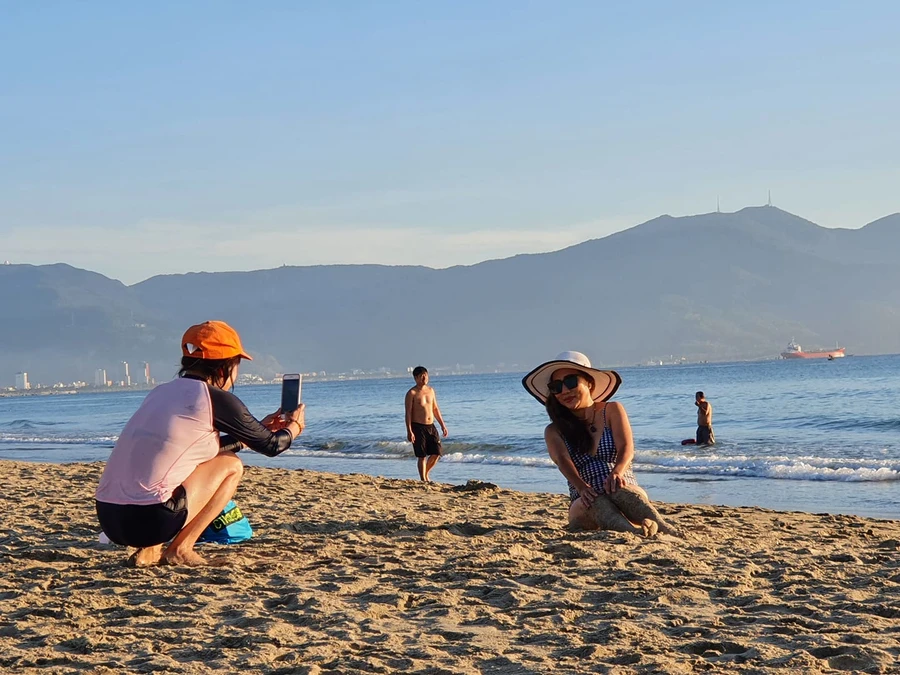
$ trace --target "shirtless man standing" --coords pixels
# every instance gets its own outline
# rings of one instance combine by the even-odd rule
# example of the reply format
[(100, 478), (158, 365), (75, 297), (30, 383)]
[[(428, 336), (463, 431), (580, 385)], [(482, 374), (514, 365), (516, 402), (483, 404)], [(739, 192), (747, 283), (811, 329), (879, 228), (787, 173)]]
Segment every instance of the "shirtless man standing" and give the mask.
[(405, 399), (407, 438), (413, 445), (415, 455), (418, 459), (418, 472), (421, 480), (430, 481), (430, 473), (442, 454), (441, 441), (434, 424), (435, 418), (440, 425), (443, 436), (447, 438), (448, 432), (437, 404), (434, 389), (428, 385), (429, 378), (427, 369), (418, 365), (413, 371), (413, 376), (417, 384), (407, 392)]
[(712, 427), (712, 405), (706, 400), (703, 391), (698, 391), (695, 395), (695, 404), (698, 408), (698, 425), (696, 441), (697, 445), (710, 445), (715, 444), (715, 439)]

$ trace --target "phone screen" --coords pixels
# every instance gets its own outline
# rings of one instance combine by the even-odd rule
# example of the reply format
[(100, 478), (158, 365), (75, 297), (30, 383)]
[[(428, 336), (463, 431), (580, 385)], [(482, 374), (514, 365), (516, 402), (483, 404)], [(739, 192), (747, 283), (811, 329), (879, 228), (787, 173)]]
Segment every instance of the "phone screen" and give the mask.
[(282, 412), (291, 412), (297, 409), (300, 403), (301, 387), (301, 376), (298, 374), (286, 374), (283, 376), (281, 406)]

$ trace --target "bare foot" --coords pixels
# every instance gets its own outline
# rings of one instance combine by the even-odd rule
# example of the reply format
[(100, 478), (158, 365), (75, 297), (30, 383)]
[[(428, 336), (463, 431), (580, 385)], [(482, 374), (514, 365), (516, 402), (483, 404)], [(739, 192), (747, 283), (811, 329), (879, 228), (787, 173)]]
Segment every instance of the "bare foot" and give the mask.
[(167, 549), (162, 558), (163, 563), (169, 565), (202, 566), (207, 564), (207, 560), (197, 553), (192, 548), (187, 550)]
[(659, 528), (657, 522), (651, 519), (647, 518), (641, 522), (641, 527), (643, 535), (648, 538), (653, 537), (657, 534)]
[(155, 565), (159, 563), (162, 555), (162, 545), (137, 549), (128, 559), (127, 564), (130, 566), (141, 568)]

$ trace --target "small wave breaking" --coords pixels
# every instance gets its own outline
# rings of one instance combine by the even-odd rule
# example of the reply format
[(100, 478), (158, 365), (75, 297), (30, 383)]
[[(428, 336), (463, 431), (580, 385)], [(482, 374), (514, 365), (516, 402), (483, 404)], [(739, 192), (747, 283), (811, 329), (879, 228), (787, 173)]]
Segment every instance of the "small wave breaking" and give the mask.
[[(643, 451), (635, 463), (635, 472), (707, 476), (812, 481), (871, 482), (900, 481), (900, 460), (884, 459), (858, 459), (838, 458), (736, 455), (722, 456), (716, 455), (700, 456)], [(340, 459), (407, 459), (413, 456), (411, 444), (404, 442), (374, 442), (359, 445), (345, 444), (325, 444), (291, 451), (294, 456), (329, 457)], [(442, 461), (461, 464), (505, 465), (511, 467), (556, 468), (546, 454), (512, 454), (494, 451), (484, 452), (484, 447), (473, 444), (459, 444), (467, 447), (464, 451), (452, 451), (447, 443)]]
[(20, 434), (0, 433), (0, 443), (7, 444), (46, 445), (44, 446), (77, 444), (78, 445), (112, 445), (118, 440), (118, 436), (75, 436), (71, 437), (63, 436), (38, 436), (27, 434)]
[(0, 424), (0, 428), (15, 429), (27, 430), (56, 426), (62, 424), (61, 422), (47, 421), (38, 421), (27, 419), (17, 419), (4, 423)]
[(715, 455), (701, 456), (647, 452), (642, 454), (635, 466), (636, 471), (698, 475), (752, 477), (786, 480), (861, 482), (876, 481), (900, 481), (900, 460), (882, 459), (856, 459), (802, 456), (803, 457), (734, 455), (724, 456)]

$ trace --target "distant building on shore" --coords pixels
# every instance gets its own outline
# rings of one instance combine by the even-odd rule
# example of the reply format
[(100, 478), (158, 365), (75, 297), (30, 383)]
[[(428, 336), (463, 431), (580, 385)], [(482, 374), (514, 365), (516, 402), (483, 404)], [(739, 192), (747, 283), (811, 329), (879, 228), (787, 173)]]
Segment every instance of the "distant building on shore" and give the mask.
[(151, 375), (150, 366), (149, 362), (143, 362), (143, 372), (144, 384), (149, 385), (153, 383)]
[(123, 361), (121, 365), (122, 365), (122, 377), (121, 381), (122, 385), (127, 387), (131, 386), (131, 379), (128, 362)]
[(95, 371), (95, 375), (94, 382), (95, 386), (102, 387), (108, 387), (107, 374), (105, 369), (100, 368)]
[(15, 388), (18, 390), (28, 390), (32, 388), (29, 382), (27, 372), (17, 372), (15, 378)]

